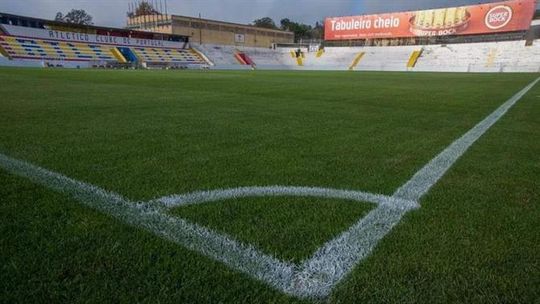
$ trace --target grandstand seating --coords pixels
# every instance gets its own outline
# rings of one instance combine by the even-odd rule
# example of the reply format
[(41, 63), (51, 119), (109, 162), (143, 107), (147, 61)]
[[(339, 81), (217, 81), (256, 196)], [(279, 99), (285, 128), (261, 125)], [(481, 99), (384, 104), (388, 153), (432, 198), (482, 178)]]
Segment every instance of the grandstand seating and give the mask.
[[(124, 63), (138, 61), (148, 63), (183, 64), (187, 65), (198, 64), (203, 65), (207, 62), (194, 51), (190, 49), (156, 48), (146, 47), (116, 47), (108, 45), (77, 42), (70, 42), (25, 38), (0, 35), (0, 54), (15, 59), (27, 59), (55, 61), (79, 61), (94, 62), (117, 63)], [(127, 57), (123, 54), (133, 54)]]
[(115, 54), (120, 62), (124, 61), (129, 62), (136, 62), (139, 60), (138, 59), (134, 52), (128, 47), (117, 47), (116, 50), (117, 51), (113, 50), (113, 54)]
[[(247, 69), (252, 67), (249, 65), (241, 64), (235, 56), (239, 51), (237, 47), (233, 46), (217, 45), (204, 44), (202, 45), (192, 45), (207, 56), (209, 60), (215, 64), (215, 68), (220, 69)], [(257, 48), (243, 47), (241, 49), (242, 53), (246, 54), (254, 65), (263, 65), (265, 69), (277, 68), (282, 69), (287, 69), (289, 64), (292, 64), (296, 62), (294, 58), (287, 58), (287, 62), (283, 62), (283, 59), (281, 53), (275, 50), (263, 48)]]
[(407, 71), (407, 64), (410, 58), (411, 54), (417, 47), (366, 47), (361, 49), (365, 54), (355, 70), (376, 71)]
[(224, 46), (216, 45), (204, 44), (202, 45), (198, 45), (194, 46), (207, 56), (212, 62), (217, 63), (221, 66), (234, 66), (239, 64), (234, 55), (235, 51), (234, 47), (230, 46)]
[[(319, 52), (305, 52), (305, 58), (302, 62), (303, 66), (299, 66), (296, 57), (292, 56), (290, 48), (273, 49), (251, 48), (242, 48), (242, 51), (252, 59), (260, 69), (294, 69), (317, 70), (347, 70), (351, 69), (359, 71), (405, 71), (470, 72), (540, 72), (540, 40), (535, 40), (531, 46), (526, 46), (525, 40), (513, 41), (455, 44), (443, 45), (370, 47), (326, 47), (323, 55)], [(234, 58), (235, 48), (222, 46), (199, 46), (213, 60), (218, 69), (225, 65), (241, 67)]]
[(3, 39), (1, 35), (0, 37), (0, 57), (9, 57), (9, 55), (5, 49), (4, 48), (3, 43), (2, 45)]
[[(353, 49), (354, 48), (343, 48), (338, 52), (336, 52), (330, 48), (326, 48), (323, 56), (317, 58), (317, 54), (311, 53), (305, 53), (306, 59), (304, 62), (304, 67), (307, 69), (336, 70), (347, 70), (351, 68), (356, 69), (357, 65), (361, 64), (363, 56), (365, 56), (365, 52)], [(354, 64), (360, 53), (364, 53), (360, 59)]]
[[(33, 59), (47, 65), (50, 60), (55, 64), (67, 65), (69, 61), (74, 61), (73, 65), (79, 66), (81, 62), (91, 62), (100, 66), (104, 63), (109, 64), (139, 62), (157, 66), (172, 65), (208, 65), (206, 57), (215, 64), (215, 68), (245, 69), (255, 65), (260, 69), (336, 70), (377, 71), (436, 71), (459, 72), (540, 72), (540, 39), (528, 43), (524, 40), (458, 44), (417, 46), (413, 45), (378, 47), (374, 46), (364, 47), (326, 47), (324, 51), (310, 52), (302, 48), (303, 56), (300, 60), (295, 55), (295, 48), (280, 48), (274, 49), (211, 45), (196, 45), (198, 52), (193, 49), (115, 46), (91, 43), (55, 41), (46, 39), (35, 39), (0, 35), (0, 56), (6, 57), (3, 62), (9, 59)], [(243, 61), (249, 60), (249, 64), (243, 65), (234, 57), (243, 53)]]
[(176, 49), (154, 48), (149, 48), (135, 47), (131, 48), (139, 59), (140, 61), (150, 63), (167, 63), (190, 64), (206, 64), (205, 60), (199, 56), (196, 52), (190, 49)]
[(467, 72), (540, 72), (540, 46), (537, 41), (531, 46), (525, 46), (525, 41), (505, 41), (503, 42), (479, 43), (460, 44), (441, 46), (426, 46), (414, 70), (419, 71), (444, 71)]
[(411, 55), (407, 64), (407, 67), (410, 68), (414, 68), (417, 62), (423, 51), (422, 49), (418, 50), (415, 50)]
[(253, 67), (255, 66), (255, 64), (251, 58), (244, 53), (242, 52), (238, 52), (235, 54), (235, 58), (240, 62), (238, 63), (245, 65), (249, 65)]
[(358, 65), (365, 54), (365, 52), (360, 52), (354, 59), (349, 68), (349, 70), (354, 70), (356, 67)]
[(0, 36), (0, 44), (7, 54), (12, 58), (32, 59), (53, 60), (91, 61), (116, 61), (116, 60), (108, 47), (98, 44), (54, 41), (38, 39), (23, 38), (7, 36)]
[(111, 52), (118, 62), (122, 63), (126, 63), (129, 61), (126, 58), (119, 49), (120, 48), (111, 48)]
[(297, 59), (292, 57), (286, 53), (288, 51), (279, 50), (263, 49), (249, 48), (245, 48), (244, 51), (257, 65), (272, 67), (292, 66), (297, 65)]

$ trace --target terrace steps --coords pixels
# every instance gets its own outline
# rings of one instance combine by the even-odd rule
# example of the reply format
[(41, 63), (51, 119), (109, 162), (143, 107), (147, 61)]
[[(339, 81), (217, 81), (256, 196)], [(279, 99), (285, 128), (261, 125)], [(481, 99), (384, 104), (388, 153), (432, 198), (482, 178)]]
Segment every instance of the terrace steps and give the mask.
[(349, 70), (354, 70), (364, 56), (365, 54), (365, 52), (360, 52), (360, 53), (356, 55), (353, 61), (349, 67)]
[(128, 62), (127, 60), (118, 49), (119, 48), (111, 48), (111, 51), (113, 55), (118, 61), (118, 62), (122, 63), (126, 63)]
[(416, 65), (418, 61), (418, 60), (422, 54), (423, 50), (417, 50), (413, 51), (407, 63), (407, 68), (414, 68)]

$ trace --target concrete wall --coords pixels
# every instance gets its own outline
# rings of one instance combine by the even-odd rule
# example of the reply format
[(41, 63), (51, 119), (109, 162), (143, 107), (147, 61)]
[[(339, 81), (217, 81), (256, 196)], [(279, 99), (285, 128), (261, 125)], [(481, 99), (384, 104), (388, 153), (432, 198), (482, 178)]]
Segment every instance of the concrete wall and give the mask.
[(191, 39), (194, 43), (203, 44), (234, 45), (239, 46), (269, 48), (275, 43), (292, 43), (294, 40), (294, 34), (289, 32), (267, 29), (258, 28), (250, 26), (189, 17), (177, 16), (173, 16), (172, 26), (173, 28), (173, 34), (191, 36)]
[(159, 16), (144, 16), (128, 18), (128, 28), (156, 32), (186, 36), (190, 36), (193, 43), (202, 44), (222, 45), (251, 47), (270, 48), (274, 43), (287, 44), (294, 42), (294, 34), (290, 32), (278, 30), (259, 28), (253, 26), (205, 19), (192, 17), (169, 15), (161, 15)]

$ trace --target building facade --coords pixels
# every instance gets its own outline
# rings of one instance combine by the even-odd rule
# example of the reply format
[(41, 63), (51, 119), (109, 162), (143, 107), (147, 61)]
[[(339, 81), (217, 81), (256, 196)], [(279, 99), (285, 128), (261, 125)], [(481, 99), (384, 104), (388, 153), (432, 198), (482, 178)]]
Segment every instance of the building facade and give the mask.
[(127, 29), (142, 30), (178, 35), (189, 36), (192, 43), (205, 44), (232, 45), (237, 46), (270, 48), (273, 44), (286, 44), (294, 42), (294, 35), (292, 32), (262, 28), (253, 26), (185, 16), (156, 14), (157, 15), (134, 16), (128, 18)]

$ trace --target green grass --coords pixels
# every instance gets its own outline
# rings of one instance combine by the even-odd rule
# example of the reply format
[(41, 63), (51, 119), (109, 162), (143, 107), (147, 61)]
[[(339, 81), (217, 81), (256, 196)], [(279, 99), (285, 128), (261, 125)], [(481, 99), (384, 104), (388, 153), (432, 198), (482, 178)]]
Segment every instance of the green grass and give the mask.
[[(538, 75), (528, 74), (472, 74), (296, 72), (243, 72), (79, 71), (19, 69), (0, 69), (0, 153), (27, 161), (138, 200), (202, 190), (248, 186), (282, 185), (331, 187), (390, 194), (434, 156)], [(540, 296), (540, 205), (540, 122), (539, 89), (538, 85), (469, 151), (422, 201), (422, 208), (409, 214), (377, 247), (374, 253), (335, 289), (328, 302), (335, 303), (423, 302), (534, 303)], [(299, 302), (216, 262), (82, 206), (70, 198), (0, 171), (0, 277), (3, 302), (63, 302), (286, 303)], [(284, 198), (280, 199), (245, 199), (178, 208), (175, 212), (191, 221), (217, 229), (285, 259), (300, 261), (367, 212), (366, 205), (339, 201)]]
[(173, 214), (216, 230), (228, 234), (245, 243), (256, 245), (267, 253), (283, 260), (298, 263), (309, 257), (323, 244), (346, 230), (376, 206), (374, 204), (315, 198), (298, 198), (265, 197), (256, 198), (229, 200), (222, 202), (179, 207), (173, 210)]

